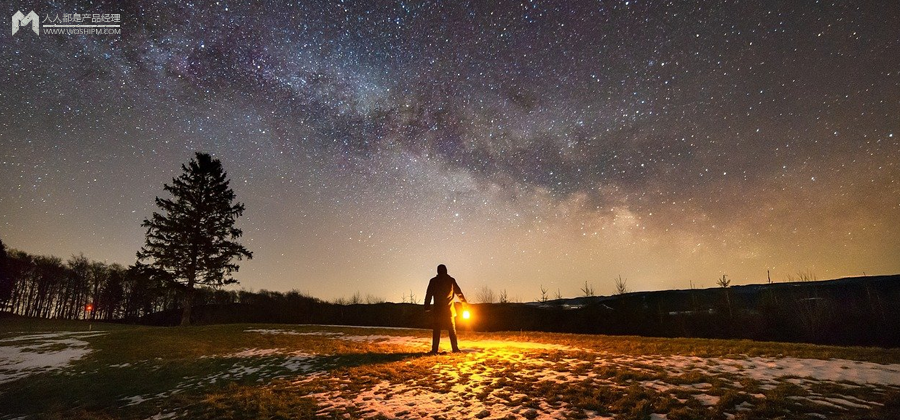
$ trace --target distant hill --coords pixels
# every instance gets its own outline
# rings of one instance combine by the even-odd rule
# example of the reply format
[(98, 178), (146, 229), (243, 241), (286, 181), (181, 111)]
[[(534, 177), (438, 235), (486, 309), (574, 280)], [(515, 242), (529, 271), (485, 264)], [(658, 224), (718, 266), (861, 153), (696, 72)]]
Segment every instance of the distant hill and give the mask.
[[(728, 288), (733, 296), (739, 296), (745, 299), (752, 299), (759, 296), (763, 293), (771, 293), (782, 294), (807, 290), (822, 291), (857, 290), (863, 288), (889, 289), (893, 287), (900, 287), (900, 274), (893, 275), (849, 277), (829, 280), (803, 281), (762, 284), (736, 285)], [(682, 289), (639, 292), (632, 292), (620, 295), (566, 298), (550, 300), (546, 302), (530, 302), (525, 304), (535, 306), (564, 306), (572, 308), (613, 302), (625, 299), (634, 299), (635, 297), (657, 299), (664, 297), (671, 303), (702, 296), (708, 297), (721, 295), (723, 289), (719, 287), (698, 289)]]

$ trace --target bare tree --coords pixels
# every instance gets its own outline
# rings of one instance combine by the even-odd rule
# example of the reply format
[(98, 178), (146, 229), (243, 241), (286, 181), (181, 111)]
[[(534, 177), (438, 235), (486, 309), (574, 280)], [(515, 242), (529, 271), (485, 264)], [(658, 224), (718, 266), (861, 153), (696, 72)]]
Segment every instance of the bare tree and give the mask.
[(353, 294), (348, 303), (352, 305), (358, 304), (362, 304), (363, 300), (359, 291), (358, 291)]
[(726, 303), (729, 313), (729, 317), (733, 317), (732, 307), (730, 299), (730, 294), (729, 289), (731, 281), (726, 275), (723, 275), (722, 278), (717, 280), (717, 284), (724, 289), (726, 298)]
[(556, 293), (555, 295), (555, 299), (559, 300), (564, 298), (563, 297), (559, 288), (558, 288)]
[(724, 288), (728, 288), (730, 286), (731, 280), (727, 279), (727, 275), (723, 275), (721, 279), (717, 279), (717, 283), (720, 287)]
[(817, 281), (817, 277), (813, 271), (812, 273), (812, 271), (808, 269), (804, 271), (798, 271), (798, 280), (804, 282)]
[(402, 296), (402, 303), (405, 303), (418, 304), (416, 296), (411, 289), (410, 292), (408, 296), (404, 293)]
[(496, 297), (494, 291), (485, 285), (479, 288), (476, 293), (476, 300), (481, 303), (495, 303)]
[(541, 290), (541, 296), (539, 300), (541, 302), (547, 302), (548, 300), (548, 294), (547, 296), (548, 289), (546, 289), (542, 284), (540, 288)]
[(696, 287), (692, 280), (691, 282), (690, 280), (690, 286), (691, 294), (690, 292), (692, 303), (692, 310), (696, 312), (697, 311), (699, 310), (696, 293)]
[(594, 290), (592, 285), (589, 285), (587, 281), (585, 281), (584, 285), (581, 289), (582, 292), (584, 297), (593, 297), (594, 295)]
[(506, 304), (504, 303), (509, 303), (509, 300), (508, 295), (506, 289), (505, 289), (500, 293), (499, 298), (499, 303)]
[(627, 279), (623, 279), (620, 274), (617, 278), (614, 279), (615, 283), (616, 294), (618, 295), (622, 295), (628, 293), (628, 290), (626, 285), (627, 281)]
[(385, 303), (386, 301), (385, 299), (380, 297), (369, 294), (367, 294), (365, 300), (367, 304), (376, 304)]
[(787, 276), (787, 282), (804, 282), (817, 281), (817, 277), (811, 270), (807, 269), (808, 270), (799, 270), (797, 273), (797, 277), (790, 275)]

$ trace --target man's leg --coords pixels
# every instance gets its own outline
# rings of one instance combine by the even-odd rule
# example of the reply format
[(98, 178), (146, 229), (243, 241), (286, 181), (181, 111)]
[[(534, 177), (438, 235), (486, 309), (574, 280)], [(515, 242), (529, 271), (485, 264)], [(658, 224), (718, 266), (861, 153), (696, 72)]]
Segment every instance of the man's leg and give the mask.
[(433, 332), (432, 349), (431, 353), (437, 353), (439, 349), (440, 338), (441, 332), (441, 326), (440, 317), (435, 314), (433, 316)]
[(454, 352), (458, 352), (460, 351), (458, 347), (457, 337), (455, 325), (455, 317), (451, 316), (449, 321), (450, 321), (448, 330), (453, 353)]

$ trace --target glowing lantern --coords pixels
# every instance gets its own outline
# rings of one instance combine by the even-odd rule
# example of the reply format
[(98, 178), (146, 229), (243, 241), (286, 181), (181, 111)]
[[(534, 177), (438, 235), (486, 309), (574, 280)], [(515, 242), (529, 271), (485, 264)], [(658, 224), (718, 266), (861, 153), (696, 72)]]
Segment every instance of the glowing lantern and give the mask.
[(471, 316), (470, 312), (468, 310), (464, 310), (462, 314), (463, 319), (469, 319)]
[(86, 304), (86, 311), (91, 312), (92, 312), (94, 308), (92, 304), (88, 304), (87, 306)]

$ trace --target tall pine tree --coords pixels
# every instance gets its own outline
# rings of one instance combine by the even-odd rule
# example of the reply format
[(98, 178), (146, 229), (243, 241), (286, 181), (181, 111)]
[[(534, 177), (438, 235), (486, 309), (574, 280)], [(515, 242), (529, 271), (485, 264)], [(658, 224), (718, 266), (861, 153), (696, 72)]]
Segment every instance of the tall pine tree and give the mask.
[(197, 286), (220, 286), (238, 282), (230, 276), (240, 268), (233, 260), (251, 259), (253, 254), (236, 241), (242, 235), (242, 231), (234, 226), (236, 219), (244, 212), (244, 204), (234, 202), (235, 196), (220, 161), (200, 152), (186, 165), (182, 165), (183, 173), (172, 181), (171, 185), (165, 184), (163, 189), (172, 195), (171, 199), (156, 198), (156, 204), (163, 212), (154, 212), (151, 218), (143, 220), (142, 227), (147, 228), (145, 244), (137, 254), (139, 261), (150, 260), (149, 266), (182, 293), (183, 303), (182, 325), (190, 325), (193, 295)]

